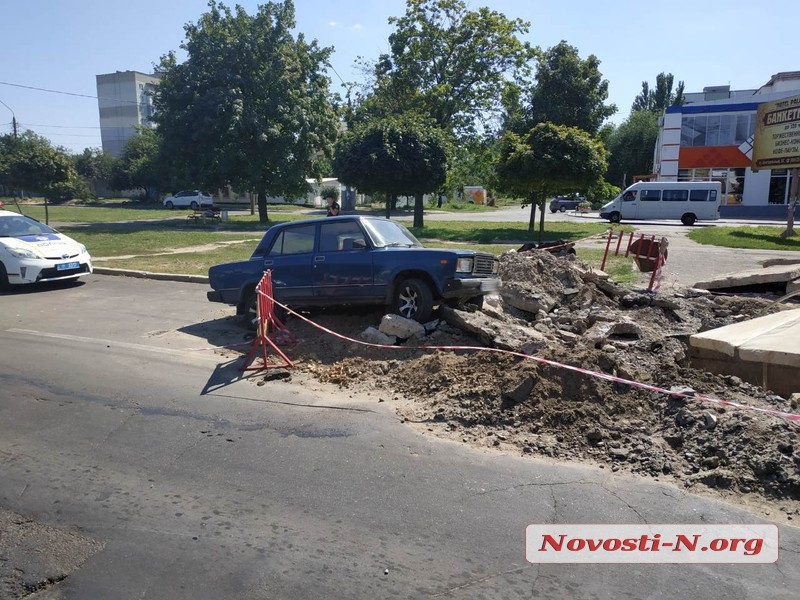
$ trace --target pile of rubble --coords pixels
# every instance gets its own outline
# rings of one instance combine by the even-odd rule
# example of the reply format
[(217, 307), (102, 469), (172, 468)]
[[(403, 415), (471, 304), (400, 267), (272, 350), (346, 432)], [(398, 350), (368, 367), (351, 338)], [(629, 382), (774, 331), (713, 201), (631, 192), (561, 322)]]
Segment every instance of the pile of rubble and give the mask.
[[(364, 329), (364, 316), (316, 315), (328, 328), (393, 349), (366, 347), (327, 337), (303, 326), (300, 335), (314, 338), (300, 364), (323, 380), (371, 391), (382, 399), (403, 397), (412, 401), (398, 404), (398, 412), (409, 421), (430, 423), (429, 430), (470, 443), (556, 459), (589, 461), (614, 471), (623, 470), (651, 477), (672, 478), (685, 487), (713, 488), (753, 504), (765, 500), (786, 512), (788, 518), (800, 519), (800, 441), (796, 424), (763, 412), (738, 409), (703, 400), (709, 398), (786, 412), (798, 412), (799, 394), (787, 399), (733, 377), (717, 375), (690, 368), (686, 345), (690, 335), (786, 308), (768, 299), (685, 290), (663, 294), (639, 293), (615, 284), (573, 255), (556, 257), (546, 251), (506, 253), (501, 258), (501, 293), (488, 299), (482, 310), (456, 310), (442, 306), (439, 320), (421, 326), (395, 316), (372, 315), (381, 326)], [(419, 346), (479, 346), (492, 350), (435, 350)], [(619, 380), (647, 384), (660, 390), (639, 387)], [(594, 376), (576, 370), (602, 374)]]

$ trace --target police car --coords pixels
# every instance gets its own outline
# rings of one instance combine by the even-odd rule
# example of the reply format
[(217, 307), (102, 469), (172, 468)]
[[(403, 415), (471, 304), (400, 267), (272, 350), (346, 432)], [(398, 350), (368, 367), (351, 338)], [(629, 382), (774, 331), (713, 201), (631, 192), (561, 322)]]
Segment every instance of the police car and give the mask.
[(11, 285), (27, 284), (39, 282), (74, 279), (92, 272), (91, 258), (85, 246), (34, 219), (18, 213), (0, 209), (0, 289), (6, 289)]

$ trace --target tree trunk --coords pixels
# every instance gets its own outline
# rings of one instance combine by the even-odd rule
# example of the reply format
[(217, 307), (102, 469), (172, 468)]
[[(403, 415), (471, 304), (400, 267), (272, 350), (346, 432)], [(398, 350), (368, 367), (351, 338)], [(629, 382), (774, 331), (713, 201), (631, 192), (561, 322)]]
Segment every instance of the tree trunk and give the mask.
[(794, 168), (791, 173), (792, 179), (791, 178), (789, 201), (787, 216), (787, 227), (785, 231), (781, 233), (781, 237), (785, 238), (797, 236), (794, 230), (794, 216), (797, 200), (799, 179), (800, 177), (800, 169)]
[(45, 224), (49, 225), (49, 216), (48, 203), (48, 199), (46, 195), (44, 197), (45, 218)]
[(531, 194), (529, 199), (530, 205), (530, 215), (528, 227), (528, 232), (533, 232), (535, 224), (536, 200), (535, 194)]
[(397, 203), (398, 197), (395, 193), (390, 196), (390, 208), (393, 212), (397, 210)]
[(259, 215), (259, 223), (265, 224), (269, 222), (268, 212), (267, 207), (267, 199), (266, 190), (262, 189), (258, 192), (257, 200)]
[(540, 212), (539, 223), (538, 241), (541, 243), (543, 240), (544, 227), (545, 219), (545, 210), (546, 206), (547, 192), (543, 187), (539, 192), (537, 202), (538, 207)]
[(385, 215), (387, 219), (391, 218), (392, 195), (388, 194), (387, 194), (385, 203), (386, 211)]
[(420, 193), (415, 195), (414, 216), (413, 224), (415, 228), (422, 228), (423, 226), (424, 195)]

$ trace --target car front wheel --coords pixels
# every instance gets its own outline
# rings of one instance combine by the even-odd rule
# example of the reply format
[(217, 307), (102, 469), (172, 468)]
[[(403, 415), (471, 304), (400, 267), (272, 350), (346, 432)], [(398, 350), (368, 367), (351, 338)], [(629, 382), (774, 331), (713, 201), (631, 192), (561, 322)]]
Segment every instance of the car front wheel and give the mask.
[(198, 210), (200, 206), (198, 202), (194, 200), (192, 202), (191, 200), (190, 207), (194, 210)]
[(566, 212), (567, 209), (566, 206), (563, 205), (559, 207), (560, 212)]
[(415, 320), (419, 322), (425, 322), (430, 319), (433, 311), (433, 295), (429, 287), (425, 282), (418, 279), (412, 278), (403, 281), (398, 285), (395, 292), (393, 309), (403, 317)]
[(7, 290), (9, 287), (9, 283), (7, 273), (4, 264), (0, 261), (0, 290)]

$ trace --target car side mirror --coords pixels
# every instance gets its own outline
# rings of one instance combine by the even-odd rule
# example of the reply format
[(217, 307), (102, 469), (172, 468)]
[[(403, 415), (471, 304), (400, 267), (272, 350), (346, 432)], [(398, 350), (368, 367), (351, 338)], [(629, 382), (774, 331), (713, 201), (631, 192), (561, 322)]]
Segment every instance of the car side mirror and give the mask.
[(356, 249), (365, 249), (367, 246), (366, 241), (363, 239), (357, 238), (353, 240), (353, 248)]

